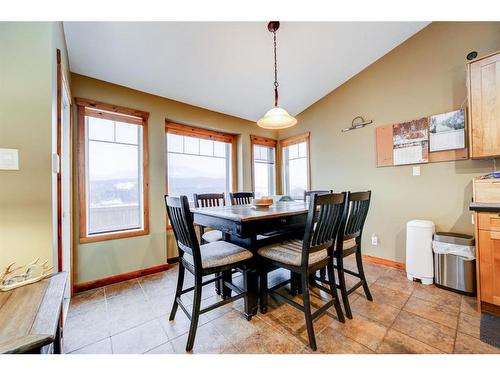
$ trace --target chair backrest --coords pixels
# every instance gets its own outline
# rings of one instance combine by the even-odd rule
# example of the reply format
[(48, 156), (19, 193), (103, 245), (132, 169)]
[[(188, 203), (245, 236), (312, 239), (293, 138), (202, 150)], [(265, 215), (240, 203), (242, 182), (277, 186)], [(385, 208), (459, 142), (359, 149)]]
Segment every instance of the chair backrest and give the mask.
[(212, 207), (225, 206), (225, 194), (223, 193), (216, 193), (198, 194), (194, 193), (196, 194), (193, 194), (195, 207)]
[(254, 192), (236, 192), (234, 193), (230, 193), (231, 206), (232, 205), (239, 205), (250, 204), (252, 200), (255, 196)]
[(303, 242), (302, 257), (302, 266), (308, 266), (309, 253), (310, 254), (327, 248), (331, 256), (335, 241), (342, 241), (342, 237), (345, 227), (347, 212), (347, 193), (342, 193), (312, 194), (310, 199), (307, 219)]
[(192, 255), (194, 263), (195, 269), (201, 269), (202, 265), (199, 243), (196, 234), (193, 223), (193, 218), (189, 207), (189, 203), (186, 196), (172, 197), (165, 195), (165, 200), (167, 212), (177, 243), (179, 250), (179, 256), (181, 259), (185, 252)]
[(348, 208), (347, 221), (344, 233), (344, 239), (348, 239), (357, 238), (356, 242), (359, 243), (361, 236), (363, 228), (367, 215), (370, 203), (371, 197), (371, 191), (366, 191), (360, 192), (349, 193), (348, 198)]
[(308, 191), (304, 191), (304, 202), (306, 202), (308, 197), (315, 193), (318, 194), (328, 194), (333, 192), (333, 190), (312, 190)]

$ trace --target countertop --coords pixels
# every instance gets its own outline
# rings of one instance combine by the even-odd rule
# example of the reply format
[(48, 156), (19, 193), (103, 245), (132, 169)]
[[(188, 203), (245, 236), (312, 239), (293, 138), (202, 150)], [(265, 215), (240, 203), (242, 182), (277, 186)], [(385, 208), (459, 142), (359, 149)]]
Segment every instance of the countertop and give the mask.
[(487, 203), (471, 202), (469, 206), (470, 211), (483, 212), (500, 212), (500, 203)]

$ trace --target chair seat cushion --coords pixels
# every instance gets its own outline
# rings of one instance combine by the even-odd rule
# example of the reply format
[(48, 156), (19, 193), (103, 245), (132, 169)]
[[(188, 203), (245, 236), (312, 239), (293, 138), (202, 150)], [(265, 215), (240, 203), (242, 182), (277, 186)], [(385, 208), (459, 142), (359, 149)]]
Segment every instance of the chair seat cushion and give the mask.
[[(302, 240), (298, 239), (289, 240), (274, 244), (263, 247), (258, 250), (258, 254), (263, 257), (285, 264), (296, 266), (300, 266), (302, 253)], [(309, 255), (309, 265), (314, 264), (328, 257), (327, 249), (323, 249)]]
[[(200, 250), (202, 263), (202, 267), (205, 269), (224, 266), (237, 263), (250, 258), (254, 255), (251, 252), (241, 247), (231, 243), (223, 241), (218, 241), (206, 244), (200, 246)], [(194, 261), (192, 255), (186, 252), (183, 256), (186, 261), (194, 265)]]
[(205, 241), (209, 243), (213, 242), (220, 241), (223, 239), (223, 235), (221, 231), (217, 230), (212, 230), (205, 232), (202, 236), (202, 237)]

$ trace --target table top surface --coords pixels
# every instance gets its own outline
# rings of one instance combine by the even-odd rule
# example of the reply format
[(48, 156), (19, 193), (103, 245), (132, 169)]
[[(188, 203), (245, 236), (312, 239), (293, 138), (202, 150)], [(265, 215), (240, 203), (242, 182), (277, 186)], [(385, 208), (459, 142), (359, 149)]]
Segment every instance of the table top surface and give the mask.
[(191, 211), (196, 214), (210, 216), (233, 221), (240, 222), (244, 222), (276, 218), (297, 215), (307, 213), (309, 204), (305, 202), (292, 201), (294, 202), (279, 202), (272, 205), (268, 208), (258, 209), (251, 205), (238, 205), (230, 206), (210, 207), (192, 208)]
[(49, 343), (53, 340), (57, 329), (60, 311), (65, 289), (67, 274), (63, 272), (52, 275), (35, 283), (27, 285), (5, 292), (0, 292), (0, 353), (14, 353), (26, 351), (38, 345)]

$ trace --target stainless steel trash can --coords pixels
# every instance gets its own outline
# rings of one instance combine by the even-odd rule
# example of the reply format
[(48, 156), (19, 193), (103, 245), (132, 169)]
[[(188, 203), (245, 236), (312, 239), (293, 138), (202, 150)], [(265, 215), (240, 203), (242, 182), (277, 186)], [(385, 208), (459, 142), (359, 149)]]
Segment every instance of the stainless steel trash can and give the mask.
[[(473, 296), (476, 294), (476, 274), (475, 259), (468, 259), (462, 256), (450, 253), (446, 254), (438, 253), (434, 252), (434, 274), (436, 286), (446, 289), (458, 292), (462, 294)], [(434, 241), (439, 243), (452, 244), (462, 246), (474, 246), (474, 237), (469, 235), (445, 232), (437, 232), (434, 236)]]

